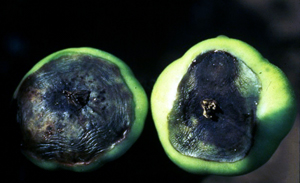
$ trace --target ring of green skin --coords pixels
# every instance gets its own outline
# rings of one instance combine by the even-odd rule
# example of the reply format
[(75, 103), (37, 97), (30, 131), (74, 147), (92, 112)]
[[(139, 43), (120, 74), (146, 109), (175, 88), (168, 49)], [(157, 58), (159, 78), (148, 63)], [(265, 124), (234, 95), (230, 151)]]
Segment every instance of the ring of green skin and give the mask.
[(148, 108), (148, 100), (146, 94), (144, 90), (138, 81), (134, 76), (130, 68), (121, 60), (113, 55), (103, 51), (93, 48), (83, 47), (81, 48), (70, 48), (59, 51), (52, 54), (46, 57), (39, 62), (24, 76), (19, 85), (14, 93), (13, 98), (16, 99), (18, 94), (19, 89), (25, 79), (40, 68), (45, 64), (60, 57), (75, 54), (83, 54), (88, 55), (95, 56), (117, 65), (123, 78), (133, 95), (135, 107), (135, 119), (133, 123), (129, 133), (126, 138), (122, 142), (117, 144), (109, 151), (104, 154), (101, 154), (94, 162), (87, 164), (77, 164), (73, 166), (69, 166), (60, 164), (56, 162), (35, 159), (29, 156), (26, 157), (36, 165), (45, 169), (52, 170), (59, 168), (61, 168), (78, 172), (90, 171), (100, 167), (106, 162), (114, 160), (122, 155), (130, 148), (140, 135), (144, 126), (144, 122), (147, 114)]
[[(157, 80), (154, 86), (151, 97), (151, 107), (153, 117), (159, 138), (166, 153), (173, 162), (183, 169), (191, 173), (206, 174), (229, 175), (241, 175), (253, 171), (268, 161), (279, 145), (281, 141), (291, 129), (296, 116), (296, 106), (295, 97), (290, 84), (283, 72), (277, 67), (268, 62), (259, 52), (249, 45), (239, 40), (229, 38), (225, 36), (218, 36), (218, 37), (206, 40), (197, 44), (191, 48), (179, 59), (170, 64), (161, 74)], [(177, 88), (182, 78), (186, 73), (191, 63), (197, 56), (211, 50), (221, 50), (229, 53), (241, 60), (256, 73), (260, 80), (262, 86), (257, 108), (256, 115), (257, 120), (254, 138), (254, 143), (250, 150), (248, 155), (244, 159), (234, 162), (222, 162), (208, 161), (186, 156), (176, 151), (170, 143), (168, 129), (168, 115), (172, 109), (175, 98), (176, 100)]]

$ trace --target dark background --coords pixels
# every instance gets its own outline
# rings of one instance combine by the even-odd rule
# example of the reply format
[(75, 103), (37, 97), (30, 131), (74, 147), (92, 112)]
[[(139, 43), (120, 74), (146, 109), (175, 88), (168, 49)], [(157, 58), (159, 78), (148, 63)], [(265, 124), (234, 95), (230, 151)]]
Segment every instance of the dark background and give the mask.
[(44, 182), (146, 182), (288, 182), (299, 182), (299, 149), (298, 120), (292, 131), (269, 162), (261, 168), (247, 175), (234, 177), (210, 176), (203, 176), (190, 174), (180, 169), (167, 158), (158, 139), (151, 115), (149, 111), (144, 130), (141, 136), (131, 149), (120, 158), (107, 164), (95, 171), (87, 173), (75, 173), (67, 171), (48, 171), (38, 168), (30, 162), (21, 154), (19, 146), (19, 133), (14, 110), (10, 106), (12, 95), (20, 80), (33, 65), (46, 56), (54, 52), (65, 48), (86, 46), (100, 49), (112, 53), (127, 63), (143, 86), (149, 97), (153, 85), (160, 72), (170, 63), (181, 56), (193, 45), (205, 39), (215, 37), (221, 34), (243, 40), (258, 49), (264, 57), (284, 71), (295, 89), (296, 95), (300, 95), (300, 0), (232, 0), (164, 1), (97, 1), (93, 2), (83, 1), (79, 3), (62, 1), (51, 1), (38, 4), (24, 0), (12, 0), (5, 2), (1, 2), (0, 9), (0, 62), (2, 110), (3, 114), (2, 129), (2, 161), (5, 167), (1, 171), (3, 182), (31, 182), (35, 181)]

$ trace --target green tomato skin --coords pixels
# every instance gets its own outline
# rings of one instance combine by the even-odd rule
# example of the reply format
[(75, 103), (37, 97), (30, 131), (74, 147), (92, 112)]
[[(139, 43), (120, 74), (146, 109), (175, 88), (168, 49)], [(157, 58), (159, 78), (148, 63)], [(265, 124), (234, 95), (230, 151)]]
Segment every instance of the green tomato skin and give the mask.
[(148, 111), (148, 100), (145, 92), (143, 88), (134, 75), (131, 70), (123, 61), (111, 54), (104, 51), (92, 48), (86, 47), (79, 48), (70, 48), (58, 51), (46, 57), (37, 63), (23, 78), (14, 93), (13, 98), (16, 99), (19, 91), (19, 89), (25, 79), (40, 68), (45, 64), (53, 60), (62, 56), (70, 55), (75, 54), (80, 54), (89, 55), (101, 58), (116, 65), (120, 70), (120, 72), (133, 95), (134, 102), (135, 108), (135, 119), (132, 125), (129, 133), (126, 138), (122, 142), (115, 145), (112, 149), (108, 151), (96, 158), (93, 162), (84, 164), (86, 163), (71, 165), (67, 165), (56, 162), (37, 159), (29, 155), (24, 153), (27, 158), (39, 167), (49, 170), (64, 169), (73, 171), (78, 172), (82, 172), (91, 171), (96, 169), (100, 167), (107, 162), (111, 161), (116, 159), (125, 153), (133, 144), (137, 140), (140, 135), (142, 131), (144, 126), (144, 122)]
[[(218, 36), (218, 37), (202, 41), (191, 48), (180, 58), (169, 65), (161, 74), (158, 78), (154, 86), (151, 96), (151, 106), (152, 114), (158, 134), (159, 138), (166, 153), (173, 162), (181, 168), (189, 172), (199, 174), (234, 175), (239, 175), (248, 173), (258, 168), (268, 161), (279, 145), (282, 140), (288, 133), (292, 127), (296, 116), (296, 100), (291, 86), (287, 78), (281, 70), (263, 58), (259, 52), (249, 45), (239, 40), (229, 38), (225, 36)], [(210, 50), (218, 50), (225, 51), (242, 60), (259, 78), (261, 82), (262, 88), (259, 98), (256, 114), (257, 119), (253, 145), (244, 159), (234, 162), (220, 162), (208, 161), (183, 155), (174, 149), (169, 140), (168, 125), (168, 121), (167, 117), (172, 108), (173, 102), (176, 98), (177, 87), (193, 60), (199, 55)]]

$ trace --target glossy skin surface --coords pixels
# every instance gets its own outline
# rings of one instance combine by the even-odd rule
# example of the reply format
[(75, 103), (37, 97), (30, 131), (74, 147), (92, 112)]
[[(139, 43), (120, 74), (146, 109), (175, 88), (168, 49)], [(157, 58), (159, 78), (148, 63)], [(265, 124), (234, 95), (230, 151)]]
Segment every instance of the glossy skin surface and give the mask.
[[(238, 175), (247, 173), (259, 167), (267, 161), (275, 151), (281, 141), (286, 135), (292, 127), (296, 113), (296, 106), (292, 89), (285, 75), (275, 66), (271, 64), (258, 53), (255, 49), (243, 42), (238, 40), (228, 38), (224, 36), (220, 36), (216, 38), (209, 39), (199, 43), (186, 52), (183, 57), (175, 61), (166, 68), (159, 77), (154, 87), (151, 98), (151, 105), (153, 117), (158, 134), (163, 147), (170, 159), (180, 167), (187, 171), (194, 173), (206, 174), (229, 175)], [(246, 82), (235, 82), (235, 84), (240, 90), (240, 95), (247, 100), (258, 93), (258, 101), (250, 99), (250, 101), (257, 103), (253, 116), (255, 122), (255, 126), (252, 139), (253, 143), (251, 147), (244, 157), (231, 161), (207, 160), (207, 157), (213, 156), (214, 150), (209, 150), (206, 158), (184, 154), (176, 149), (172, 143), (172, 132), (170, 132), (170, 119), (173, 113), (171, 112), (174, 108), (175, 101), (185, 99), (178, 99), (180, 88), (180, 84), (187, 73), (193, 62), (199, 55), (215, 50), (228, 53), (243, 63), (245, 67), (241, 69), (239, 74), (243, 78), (258, 78), (257, 83), (255, 79), (251, 79)], [(208, 104), (204, 105), (198, 105), (196, 109), (202, 118), (210, 118), (214, 113), (212, 107), (208, 110)], [(211, 102), (211, 106), (213, 106), (212, 100), (216, 100), (216, 104), (221, 106), (224, 105), (212, 97), (207, 95), (203, 99), (210, 99), (204, 102)], [(218, 143), (232, 134), (228, 132), (220, 133)], [(220, 83), (214, 87), (217, 93)], [(250, 87), (244, 87), (248, 83), (254, 84)], [(195, 133), (198, 139), (202, 138), (200, 134)], [(253, 72), (244, 72), (249, 68)], [(254, 74), (254, 77), (247, 77)], [(180, 120), (180, 118), (174, 117), (176, 119)], [(186, 137), (189, 137), (188, 132)], [(196, 120), (200, 123), (202, 121)]]
[(60, 167), (76, 171), (89, 171), (102, 165), (106, 162), (114, 159), (121, 155), (131, 146), (141, 133), (144, 121), (147, 111), (147, 98), (144, 91), (127, 66), (121, 61), (115, 57), (102, 51), (90, 48), (79, 48), (77, 49), (68, 49), (57, 52), (44, 59), (40, 62), (24, 77), (15, 94), (19, 106), (18, 118), (20, 123), (23, 136), (22, 147), (23, 153), (36, 164), (47, 169), (53, 169)]

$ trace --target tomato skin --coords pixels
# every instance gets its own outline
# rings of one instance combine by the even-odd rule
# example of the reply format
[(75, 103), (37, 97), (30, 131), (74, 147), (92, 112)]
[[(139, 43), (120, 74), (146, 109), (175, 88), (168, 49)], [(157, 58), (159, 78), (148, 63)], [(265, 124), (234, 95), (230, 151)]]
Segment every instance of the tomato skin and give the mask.
[[(29, 77), (37, 71), (44, 65), (54, 60), (63, 56), (77, 55), (81, 55), (95, 57), (99, 58), (106, 61), (115, 66), (119, 69), (121, 75), (124, 81), (131, 92), (133, 97), (134, 109), (133, 111), (134, 115), (134, 119), (131, 126), (130, 130), (124, 139), (119, 143), (113, 145), (113, 148), (109, 149), (108, 151), (93, 159), (92, 162), (84, 162), (75, 164), (71, 164), (61, 163), (56, 161), (48, 160), (37, 158), (31, 153), (27, 153), (23, 152), (25, 156), (35, 164), (40, 167), (48, 170), (63, 169), (79, 172), (89, 171), (94, 170), (100, 167), (107, 162), (115, 159), (119, 157), (123, 154), (130, 148), (140, 135), (142, 131), (144, 126), (144, 122), (147, 114), (148, 108), (148, 100), (146, 94), (144, 90), (138, 81), (134, 76), (130, 69), (123, 61), (111, 54), (97, 49), (86, 47), (82, 47), (80, 48), (70, 48), (58, 51), (46, 57), (36, 64), (24, 77), (17, 88), (15, 92), (13, 97), (17, 100), (20, 93), (20, 89), (25, 79)], [(67, 96), (73, 100), (71, 100), (75, 105), (79, 111), (81, 108), (78, 102), (73, 99), (75, 95), (83, 95), (88, 94), (84, 91), (79, 91), (76, 93), (71, 93), (67, 91), (64, 91), (66, 96)]]
[[(251, 172), (261, 166), (268, 161), (279, 145), (282, 140), (288, 133), (292, 127), (296, 116), (296, 102), (293, 90), (287, 78), (279, 68), (273, 65), (267, 60), (256, 50), (251, 46), (246, 43), (236, 39), (232, 39), (225, 36), (218, 36), (218, 37), (202, 41), (191, 48), (180, 58), (169, 65), (159, 76), (154, 86), (151, 96), (151, 106), (153, 119), (162, 145), (169, 158), (177, 165), (188, 172), (200, 174), (233, 175), (239, 175)], [(227, 52), (241, 60), (259, 77), (262, 87), (259, 97), (256, 114), (257, 122), (254, 134), (254, 143), (248, 154), (244, 159), (234, 162), (224, 162), (208, 161), (192, 157), (186, 156), (176, 151), (170, 142), (168, 130), (168, 116), (173, 106), (173, 102), (176, 100), (177, 88), (182, 78), (185, 74), (193, 61), (197, 56), (211, 50), (219, 50)]]

